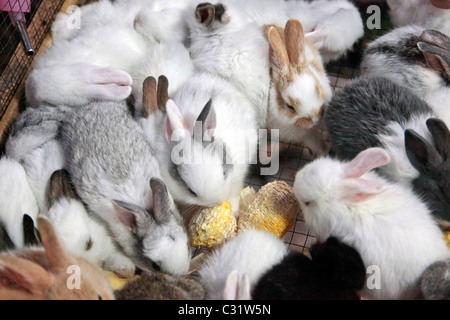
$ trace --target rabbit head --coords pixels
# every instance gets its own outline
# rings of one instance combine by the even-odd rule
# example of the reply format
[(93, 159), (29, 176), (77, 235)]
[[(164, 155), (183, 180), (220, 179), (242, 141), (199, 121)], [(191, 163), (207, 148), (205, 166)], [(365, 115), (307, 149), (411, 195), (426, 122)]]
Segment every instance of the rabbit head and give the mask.
[(332, 91), (326, 75), (321, 57), (317, 49), (304, 33), (302, 25), (297, 19), (290, 19), (284, 29), (272, 25), (268, 30), (269, 54), (272, 81), (271, 96), (269, 104), (269, 110), (279, 121), (283, 121), (286, 126), (293, 126), (300, 129), (311, 127), (320, 120), (325, 110), (325, 106), (331, 99)]
[[(114, 296), (105, 276), (99, 268), (91, 264), (86, 260), (69, 255), (62, 246), (52, 225), (46, 217), (40, 215), (37, 220), (39, 230), (42, 238), (43, 249), (32, 249), (11, 252), (7, 255), (0, 256), (0, 299), (41, 300), (113, 300)], [(74, 279), (79, 276), (78, 280)]]
[(117, 200), (112, 201), (119, 220), (132, 234), (134, 241), (132, 250), (127, 254), (132, 261), (140, 268), (146, 270), (161, 270), (171, 274), (186, 274), (189, 268), (191, 253), (187, 232), (184, 223), (171, 198), (163, 181), (157, 178), (152, 178), (150, 184), (153, 200), (153, 209), (149, 211), (136, 205)]
[(380, 148), (370, 148), (361, 152), (352, 160), (346, 163), (335, 160), (329, 157), (320, 158), (308, 164), (299, 171), (296, 175), (294, 185), (294, 191), (304, 214), (307, 224), (318, 233), (320, 227), (322, 231), (321, 234), (329, 234), (331, 228), (341, 221), (346, 221), (353, 218), (357, 214), (356, 210), (351, 210), (352, 205), (363, 202), (383, 192), (387, 188), (386, 184), (377, 179), (367, 179), (364, 175), (373, 169), (386, 164), (391, 160), (386, 151)]

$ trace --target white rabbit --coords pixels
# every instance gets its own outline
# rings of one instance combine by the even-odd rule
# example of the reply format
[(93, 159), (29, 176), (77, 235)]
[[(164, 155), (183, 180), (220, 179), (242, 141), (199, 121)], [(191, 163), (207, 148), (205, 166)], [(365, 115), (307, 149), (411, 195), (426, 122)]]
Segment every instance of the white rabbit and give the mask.
[(450, 36), (450, 2), (447, 0), (387, 0), (387, 3), (390, 8), (390, 16), (394, 27), (399, 27), (409, 25), (420, 25), (430, 29), (438, 30)]
[(431, 264), (450, 256), (450, 251), (443, 238), (443, 233), (433, 219), (429, 209), (411, 189), (400, 184), (391, 184), (370, 170), (387, 164), (390, 160), (388, 155), (382, 148), (369, 148), (360, 153), (351, 162), (341, 162), (328, 157), (320, 158), (307, 165), (297, 173), (294, 184), (295, 193), (303, 211), (306, 222), (319, 239), (325, 239), (333, 235), (343, 242), (354, 247), (360, 254), (366, 267), (375, 266), (380, 271), (376, 276), (379, 281), (373, 289), (366, 285), (362, 291), (363, 297), (379, 299), (396, 299), (413, 298), (418, 291), (418, 281), (423, 271)]
[(54, 172), (50, 178), (48, 194), (48, 210), (47, 214), (67, 252), (75, 256), (80, 256), (97, 265), (124, 277), (131, 276), (130, 270), (134, 270), (134, 264), (126, 257), (119, 253), (106, 229), (103, 225), (87, 212), (85, 206), (77, 195), (71, 182), (69, 174), (64, 170), (59, 170)]
[(239, 194), (243, 187), (245, 178), (251, 163), (256, 163), (256, 155), (258, 139), (256, 114), (247, 98), (228, 82), (216, 76), (206, 73), (196, 73), (186, 82), (180, 86), (166, 105), (166, 117), (160, 124), (158, 130), (159, 134), (154, 144), (155, 154), (159, 161), (161, 168), (161, 174), (175, 200), (188, 205), (213, 206), (227, 200), (231, 203), (234, 213), (237, 217), (239, 210)]
[[(163, 1), (141, 2), (112, 2), (105, 0), (80, 7), (80, 12), (74, 12), (67, 15), (60, 13), (53, 30), (55, 41), (37, 60), (26, 82), (26, 95), (28, 102), (32, 105), (37, 105), (43, 102), (56, 105), (78, 106), (96, 100), (110, 100), (119, 101), (127, 98), (131, 92), (132, 77), (128, 74), (136, 68), (145, 57), (148, 49), (162, 38), (182, 41), (185, 37), (185, 33), (182, 18), (182, 10), (163, 5)], [(71, 22), (79, 14), (80, 23), (76, 32), (72, 31), (74, 27)], [(147, 23), (137, 23), (135, 28), (135, 22), (143, 20)]]
[(23, 218), (24, 214), (29, 215), (35, 222), (39, 211), (35, 197), (29, 185), (27, 177), (24, 168), (15, 160), (8, 157), (2, 157), (0, 160), (0, 192), (2, 200), (0, 202), (0, 224), (3, 225), (6, 231), (16, 248), (23, 248), (24, 244)]
[(198, 271), (200, 277), (200, 281), (206, 290), (206, 299), (249, 299), (252, 287), (256, 284), (260, 277), (274, 265), (280, 262), (287, 253), (287, 247), (284, 242), (271, 233), (264, 231), (250, 229), (242, 232), (232, 239), (226, 242), (214, 251), (207, 259)]

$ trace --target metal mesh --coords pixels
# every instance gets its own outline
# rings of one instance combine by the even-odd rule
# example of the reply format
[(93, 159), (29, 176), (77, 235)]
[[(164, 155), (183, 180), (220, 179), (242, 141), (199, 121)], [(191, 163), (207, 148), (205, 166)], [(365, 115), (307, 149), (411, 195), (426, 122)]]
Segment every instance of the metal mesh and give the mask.
[[(8, 12), (0, 12), (0, 72), (1, 76), (0, 81), (0, 120), (3, 116), (7, 107), (19, 86), (32, 62), (33, 58), (25, 54), (19, 33), (17, 29), (11, 22)], [(37, 51), (46, 35), (56, 14), (63, 4), (64, 0), (31, 0), (31, 12), (25, 14), (27, 30), (33, 47)], [(12, 7), (19, 1), (17, 0), (7, 0)]]

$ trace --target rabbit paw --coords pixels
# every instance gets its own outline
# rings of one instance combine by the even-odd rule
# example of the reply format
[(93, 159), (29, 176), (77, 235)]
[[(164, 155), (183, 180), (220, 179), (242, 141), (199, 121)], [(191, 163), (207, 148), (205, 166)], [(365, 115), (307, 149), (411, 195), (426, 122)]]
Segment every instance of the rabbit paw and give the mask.
[(124, 71), (117, 69), (104, 67), (106, 68), (93, 68), (87, 71), (86, 76), (86, 81), (85, 94), (95, 100), (108, 100), (119, 101), (124, 100), (130, 96), (132, 88), (131, 89), (132, 80), (131, 76)]
[(106, 259), (104, 267), (105, 269), (113, 272), (120, 277), (127, 278), (128, 278), (132, 277), (135, 273), (135, 266), (133, 262), (126, 257), (121, 255), (115, 255), (114, 257), (110, 257)]
[(195, 16), (198, 22), (205, 25), (207, 27), (211, 27), (214, 22), (217, 21), (224, 24), (229, 22), (230, 18), (226, 11), (226, 7), (222, 4), (218, 4), (214, 5), (210, 3), (200, 3), (196, 8)]

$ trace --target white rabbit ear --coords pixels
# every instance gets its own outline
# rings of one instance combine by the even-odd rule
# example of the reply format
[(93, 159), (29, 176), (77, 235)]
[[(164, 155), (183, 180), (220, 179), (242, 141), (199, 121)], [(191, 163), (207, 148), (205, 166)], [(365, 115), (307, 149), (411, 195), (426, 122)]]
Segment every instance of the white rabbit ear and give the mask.
[(316, 29), (312, 31), (305, 34), (306, 39), (307, 39), (312, 42), (317, 49), (319, 49), (323, 46), (324, 42), (325, 39), (327, 35), (325, 31), (322, 29)]
[(169, 143), (179, 141), (186, 135), (187, 127), (184, 119), (180, 111), (176, 105), (173, 100), (169, 99), (166, 104), (166, 112), (167, 116), (166, 129), (166, 137)]
[(196, 124), (202, 125), (201, 126), (202, 136), (209, 130), (214, 130), (216, 127), (216, 114), (214, 109), (212, 105), (212, 99), (210, 99), (205, 105), (201, 112), (196, 120)]
[(126, 227), (134, 234), (138, 236), (143, 236), (143, 229), (145, 231), (150, 219), (148, 212), (144, 209), (138, 206), (131, 204), (118, 200), (113, 200), (112, 202), (117, 215), (120, 222)]
[(358, 178), (367, 172), (373, 169), (381, 166), (386, 164), (391, 160), (388, 154), (383, 148), (370, 148), (361, 152), (351, 161), (344, 166), (344, 179), (354, 178)]
[(224, 300), (250, 300), (250, 285), (248, 276), (246, 273), (242, 274), (235, 270), (228, 274), (223, 294)]
[(340, 200), (346, 203), (357, 203), (362, 202), (371, 198), (386, 190), (387, 186), (384, 184), (376, 181), (372, 181), (361, 179), (346, 179), (343, 183), (340, 189)]

